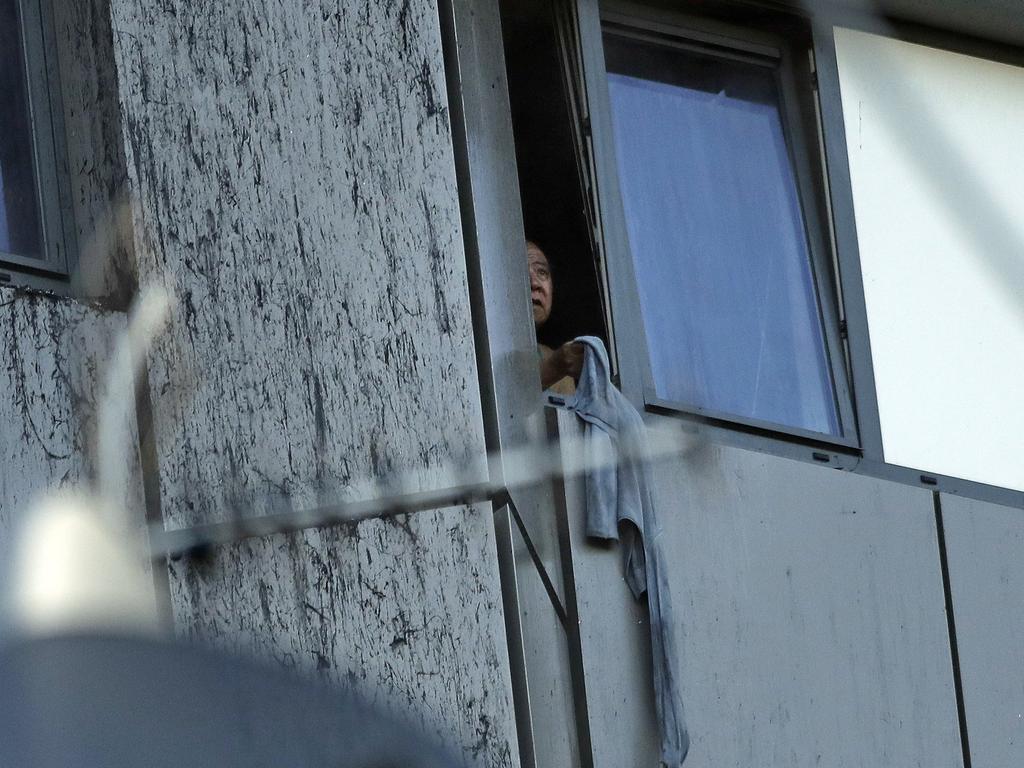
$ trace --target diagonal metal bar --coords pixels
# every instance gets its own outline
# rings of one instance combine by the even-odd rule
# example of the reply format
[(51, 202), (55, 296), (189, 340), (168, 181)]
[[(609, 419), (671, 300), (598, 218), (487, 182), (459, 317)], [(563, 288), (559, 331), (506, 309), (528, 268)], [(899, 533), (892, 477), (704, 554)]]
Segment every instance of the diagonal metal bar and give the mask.
[(186, 554), (196, 554), (217, 546), (221, 546), (247, 539), (318, 528), (354, 523), (373, 518), (381, 518), (453, 506), (478, 503), (490, 500), (501, 490), (488, 483), (479, 483), (339, 503), (300, 510), (246, 517), (239, 517), (226, 521), (179, 529), (167, 529), (160, 525), (151, 526), (149, 530), (151, 556), (155, 559), (166, 557), (176, 559)]
[[(364, 500), (344, 501), (304, 509), (252, 516), (241, 515), (230, 520), (180, 529), (167, 529), (161, 524), (151, 525), (149, 531), (151, 558), (176, 558), (247, 539), (351, 523), (454, 506), (492, 501), (502, 503), (508, 499), (510, 489), (539, 484), (558, 477), (574, 476), (587, 472), (614, 467), (624, 459), (658, 460), (692, 452), (697, 442), (694, 434), (680, 423), (647, 429), (647, 442), (642, 446), (624, 447), (616, 454), (595, 454), (587, 449), (583, 438), (567, 438), (556, 442), (495, 452), (488, 457), (489, 477), (504, 477), (504, 482), (486, 481), (441, 484), (436, 490), (382, 492)], [(424, 482), (421, 472), (398, 475), (383, 483), (371, 479), (370, 484), (377, 488), (408, 489)], [(465, 467), (452, 464), (437, 468), (430, 475), (440, 479), (458, 477)], [(504, 475), (495, 471), (500, 464)]]
[(566, 609), (550, 576), (544, 565), (541, 557), (528, 533), (517, 508), (510, 496), (503, 494), (504, 498), (497, 499), (507, 504), (529, 554), (557, 616), (561, 624), (566, 628), (568, 619)]

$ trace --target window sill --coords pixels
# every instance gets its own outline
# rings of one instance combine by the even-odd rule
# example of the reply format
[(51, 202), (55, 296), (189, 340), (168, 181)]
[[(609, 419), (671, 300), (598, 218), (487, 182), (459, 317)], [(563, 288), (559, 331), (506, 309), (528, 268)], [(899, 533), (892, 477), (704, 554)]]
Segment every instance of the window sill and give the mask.
[(72, 294), (71, 280), (66, 274), (37, 259), (30, 259), (0, 252), (0, 287), (46, 292), (69, 298)]
[(771, 422), (741, 417), (726, 413), (681, 403), (661, 399), (652, 391), (646, 390), (644, 394), (644, 403), (646, 412), (681, 416), (713, 426), (805, 445), (850, 453), (860, 453), (860, 443), (855, 439), (784, 426)]
[[(863, 452), (852, 441), (812, 432), (787, 429), (776, 424), (744, 419), (691, 406), (661, 400), (648, 390), (645, 399), (645, 412), (701, 425), (697, 430), (713, 443), (816, 464), (823, 467), (890, 481), (936, 493), (978, 500), (1024, 510), (1024, 492), (943, 475), (920, 469), (887, 464), (883, 460), (862, 457)], [(555, 395), (545, 398), (547, 406), (558, 410), (566, 409), (565, 397)]]

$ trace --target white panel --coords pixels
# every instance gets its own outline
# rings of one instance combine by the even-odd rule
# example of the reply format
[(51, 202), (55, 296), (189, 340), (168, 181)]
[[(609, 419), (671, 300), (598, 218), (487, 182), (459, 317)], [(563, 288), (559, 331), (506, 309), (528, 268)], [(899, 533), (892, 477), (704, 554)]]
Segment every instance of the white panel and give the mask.
[(892, 463), (1024, 491), (1024, 408), (1020, 407), (1024, 358), (1024, 69), (837, 27), (835, 35), (852, 184), (885, 458)]

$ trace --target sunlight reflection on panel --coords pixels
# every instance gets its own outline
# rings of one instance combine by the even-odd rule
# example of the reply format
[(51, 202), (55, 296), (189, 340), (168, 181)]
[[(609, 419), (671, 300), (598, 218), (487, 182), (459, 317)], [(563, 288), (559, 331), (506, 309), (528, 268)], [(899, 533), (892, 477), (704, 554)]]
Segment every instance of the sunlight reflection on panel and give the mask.
[(1024, 413), (1020, 406), (1024, 360), (1024, 210), (1020, 193), (1024, 169), (1020, 127), (1024, 122), (1024, 69), (837, 27), (835, 34), (855, 209), (885, 457), (888, 462), (1024, 491)]

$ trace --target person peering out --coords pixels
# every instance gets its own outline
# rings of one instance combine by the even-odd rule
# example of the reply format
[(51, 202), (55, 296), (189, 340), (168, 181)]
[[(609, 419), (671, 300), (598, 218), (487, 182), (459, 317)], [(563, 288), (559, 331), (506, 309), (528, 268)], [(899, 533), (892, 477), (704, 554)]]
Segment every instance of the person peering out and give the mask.
[[(542, 344), (538, 344), (540, 363), (540, 375), (542, 388), (564, 395), (572, 395), (575, 391), (575, 383), (579, 379), (584, 357), (584, 347), (581, 343), (570, 341), (554, 349)], [(549, 261), (540, 247), (532, 241), (526, 240), (526, 251), (530, 281), (530, 292), (535, 329), (539, 330), (549, 318), (552, 312), (554, 287)]]

